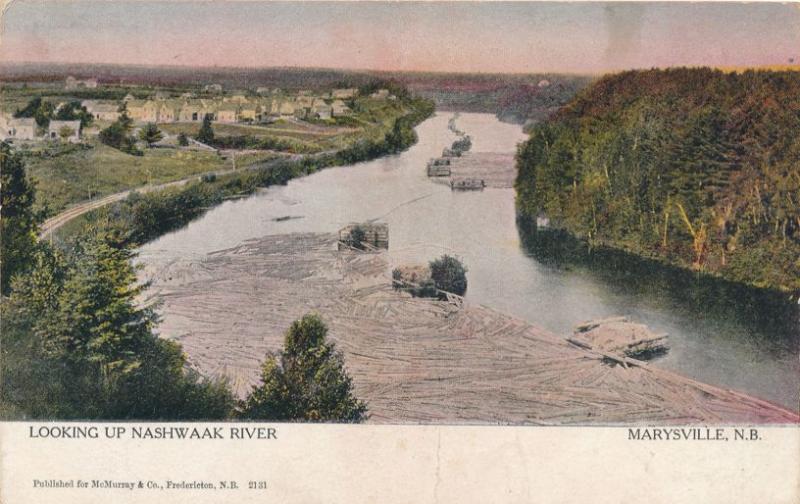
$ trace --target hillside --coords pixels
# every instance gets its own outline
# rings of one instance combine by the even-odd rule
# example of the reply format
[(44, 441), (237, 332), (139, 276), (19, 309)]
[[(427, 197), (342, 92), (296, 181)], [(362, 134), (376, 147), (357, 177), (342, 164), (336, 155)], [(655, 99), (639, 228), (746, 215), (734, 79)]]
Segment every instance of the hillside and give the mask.
[(607, 76), (590, 85), (547, 121), (534, 127), (529, 141), (519, 147), (517, 188), (519, 213), (528, 216), (547, 215), (554, 224), (595, 245), (605, 245), (762, 287), (797, 291), (800, 287), (800, 135), (800, 72), (754, 71), (731, 73), (701, 68), (633, 71)]

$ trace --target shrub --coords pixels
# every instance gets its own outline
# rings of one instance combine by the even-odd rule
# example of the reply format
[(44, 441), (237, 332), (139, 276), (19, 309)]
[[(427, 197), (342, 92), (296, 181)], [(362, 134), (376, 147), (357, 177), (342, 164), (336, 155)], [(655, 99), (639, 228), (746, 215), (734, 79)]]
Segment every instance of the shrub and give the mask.
[(467, 289), (466, 268), (457, 258), (445, 254), (440, 258), (430, 262), (431, 277), (435, 286), (437, 289), (459, 295), (464, 295)]

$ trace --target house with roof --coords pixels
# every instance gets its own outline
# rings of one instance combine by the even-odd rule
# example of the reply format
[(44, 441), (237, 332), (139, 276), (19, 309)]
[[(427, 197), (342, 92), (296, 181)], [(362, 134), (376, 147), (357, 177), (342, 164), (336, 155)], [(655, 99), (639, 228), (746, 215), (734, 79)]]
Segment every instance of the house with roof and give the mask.
[(389, 98), (390, 94), (389, 90), (385, 89), (379, 89), (370, 95), (370, 98), (377, 99), (385, 99)]
[(218, 108), (216, 114), (216, 121), (224, 123), (236, 123), (239, 119), (239, 105), (235, 103), (222, 103)]
[(295, 103), (287, 100), (280, 103), (278, 113), (282, 117), (289, 117), (294, 116), (295, 112)]
[(175, 122), (179, 120), (179, 118), (181, 107), (181, 102), (173, 100), (165, 100), (159, 104), (158, 111), (158, 122)]
[(261, 107), (257, 104), (250, 103), (246, 103), (241, 106), (239, 112), (239, 120), (249, 122), (257, 122), (261, 121), (262, 117), (262, 111)]
[(180, 108), (178, 120), (182, 122), (193, 122), (202, 121), (205, 116), (204, 107), (203, 109), (202, 103), (196, 102), (186, 102)]
[(80, 142), (81, 126), (81, 122), (78, 120), (65, 121), (61, 120), (50, 120), (47, 133), (47, 138), (51, 140), (62, 140), (72, 143), (76, 143)]
[(207, 92), (216, 93), (220, 93), (223, 91), (223, 87), (219, 84), (209, 84), (204, 86), (203, 90)]
[(343, 101), (339, 100), (335, 100), (331, 105), (332, 109), (332, 114), (334, 117), (347, 116), (351, 115), (352, 111)]
[(335, 89), (330, 92), (330, 97), (334, 99), (349, 99), (354, 97), (358, 94), (358, 90), (354, 88), (347, 88), (343, 89)]
[(311, 110), (310, 114), (312, 118), (323, 119), (330, 119), (332, 116), (332, 107), (321, 100), (315, 103)]
[(98, 82), (96, 78), (92, 78), (83, 80), (79, 80), (72, 76), (68, 76), (65, 80), (65, 89), (72, 90), (82, 88), (88, 88), (92, 89), (97, 88)]
[(136, 122), (157, 122), (158, 120), (159, 105), (155, 102), (151, 100), (132, 100), (127, 103), (127, 107), (128, 115)]
[(4, 138), (8, 139), (29, 140), (33, 140), (37, 139), (36, 133), (37, 131), (37, 125), (34, 118), (8, 118), (3, 132)]
[(118, 105), (111, 103), (98, 103), (92, 107), (92, 110), (86, 109), (95, 119), (114, 122), (119, 118), (120, 114), (118, 110), (119, 109)]

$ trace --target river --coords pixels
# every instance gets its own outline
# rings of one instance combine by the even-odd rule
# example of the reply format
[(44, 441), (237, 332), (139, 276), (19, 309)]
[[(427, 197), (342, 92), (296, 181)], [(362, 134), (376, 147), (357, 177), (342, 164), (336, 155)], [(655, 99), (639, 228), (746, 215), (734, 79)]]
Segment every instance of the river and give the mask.
[[(513, 189), (488, 189), (470, 192), (452, 192), (448, 186), (431, 183), (425, 175), (426, 160), (437, 155), (456, 138), (447, 126), (452, 113), (441, 112), (418, 126), (419, 143), (403, 153), (348, 167), (333, 168), (271, 188), (245, 199), (223, 203), (184, 228), (141, 247), (140, 259), (143, 263), (178, 256), (196, 256), (233, 246), (253, 237), (294, 232), (334, 232), (348, 223), (378, 218), (390, 225), (390, 264), (427, 261), (444, 253), (458, 255), (468, 267), (467, 299), (528, 320), (551, 331), (567, 335), (576, 322), (621, 314), (670, 335), (670, 351), (655, 364), (711, 384), (737, 389), (797, 410), (800, 392), (800, 367), (796, 308), (784, 299), (717, 282), (698, 280), (695, 276), (612, 254), (591, 256), (553, 251), (552, 240), (520, 228), (516, 222)], [(473, 152), (513, 152), (517, 143), (526, 138), (519, 126), (503, 123), (490, 114), (461, 113), (456, 124), (473, 138)]]

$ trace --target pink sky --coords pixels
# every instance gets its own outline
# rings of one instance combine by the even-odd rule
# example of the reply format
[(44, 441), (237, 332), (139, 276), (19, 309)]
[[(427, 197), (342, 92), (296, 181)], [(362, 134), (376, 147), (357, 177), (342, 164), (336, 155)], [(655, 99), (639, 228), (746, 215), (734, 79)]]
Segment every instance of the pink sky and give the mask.
[(51, 2), (16, 0), (4, 14), (0, 61), (75, 62), (209, 66), (299, 66), (364, 69), (511, 72), (561, 71), (590, 72), (637, 67), (691, 65), (740, 66), (772, 65), (800, 61), (800, 8), (796, 5), (779, 4), (543, 3), (379, 3), (184, 2), (82, 1)]

